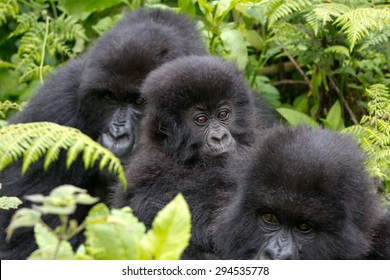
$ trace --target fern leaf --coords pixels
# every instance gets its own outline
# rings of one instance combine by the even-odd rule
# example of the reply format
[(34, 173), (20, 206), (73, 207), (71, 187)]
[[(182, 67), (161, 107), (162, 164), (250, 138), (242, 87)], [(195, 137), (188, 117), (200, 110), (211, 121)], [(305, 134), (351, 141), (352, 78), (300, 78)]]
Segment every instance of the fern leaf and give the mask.
[(272, 3), (271, 8), (273, 12), (270, 14), (269, 19), (269, 26), (271, 26), (277, 21), (280, 19), (292, 14), (295, 12), (301, 12), (305, 10), (306, 8), (310, 8), (312, 5), (311, 1), (307, 0), (286, 0), (282, 1), (272, 1)]
[(4, 0), (0, 1), (0, 28), (5, 22), (6, 24), (7, 20), (6, 15), (8, 15), (12, 17), (12, 18), (16, 18), (18, 13), (19, 13), (19, 8), (18, 1), (16, 0), (11, 0), (3, 1)]
[(337, 3), (323, 3), (314, 6), (313, 9), (306, 14), (305, 17), (308, 23), (313, 29), (316, 36), (321, 27), (323, 27), (329, 22), (345, 13), (351, 9), (345, 5)]
[(19, 15), (18, 15), (16, 19), (19, 24), (15, 30), (9, 35), (9, 37), (13, 37), (18, 36), (25, 33), (31, 29), (31, 28), (37, 24), (39, 17), (39, 13), (37, 12), (26, 12), (28, 13), (23, 13)]
[(71, 146), (68, 150), (66, 163), (66, 167), (68, 168), (74, 163), (78, 156), (83, 150), (85, 145), (83, 139), (75, 139)]
[(340, 27), (343, 32), (347, 35), (348, 40), (350, 44), (350, 50), (352, 51), (355, 45), (363, 38), (368, 35), (372, 31), (378, 29), (380, 21), (390, 21), (390, 10), (384, 9), (380, 10), (373, 8), (358, 8), (349, 11), (342, 15), (336, 19), (335, 24)]
[(25, 172), (30, 165), (46, 155), (44, 163), (45, 171), (51, 163), (58, 158), (61, 149), (68, 150), (66, 164), (68, 169), (75, 161), (81, 152), (86, 151), (82, 158), (85, 166), (91, 169), (95, 164), (96, 160), (100, 160), (100, 170), (108, 166), (108, 171), (114, 175), (117, 175), (125, 188), (127, 185), (123, 168), (118, 158), (111, 152), (75, 128), (67, 127), (52, 123), (44, 122), (39, 122), (35, 123), (28, 123), (11, 125), (0, 129), (0, 171), (7, 167), (8, 165), (22, 157), (23, 161), (22, 172)]
[(338, 54), (345, 56), (349, 58), (350, 56), (349, 50), (345, 47), (340, 45), (335, 45), (337, 46), (332, 46), (325, 49), (324, 51), (326, 52)]

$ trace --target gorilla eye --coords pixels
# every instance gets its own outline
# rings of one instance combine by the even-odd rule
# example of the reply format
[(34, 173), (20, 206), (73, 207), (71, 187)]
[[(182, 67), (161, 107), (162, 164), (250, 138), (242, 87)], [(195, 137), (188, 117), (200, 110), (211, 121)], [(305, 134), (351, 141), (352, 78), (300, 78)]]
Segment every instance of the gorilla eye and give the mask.
[(202, 126), (205, 125), (207, 123), (208, 119), (206, 116), (202, 115), (195, 118), (196, 125), (197, 124)]
[(135, 104), (139, 106), (143, 105), (145, 101), (143, 98), (140, 97), (135, 100)]
[(114, 97), (110, 94), (108, 93), (104, 95), (104, 99), (108, 100), (109, 101), (115, 101)]
[(219, 112), (218, 111), (217, 118), (220, 120), (225, 120), (227, 119), (229, 115), (229, 111), (227, 110), (223, 110)]
[(304, 233), (311, 231), (312, 227), (308, 224), (304, 222), (301, 222), (303, 223), (299, 223), (297, 226), (297, 229), (302, 232), (306, 232)]
[(267, 213), (268, 214), (265, 214), (262, 216), (264, 221), (265, 221), (272, 224), (279, 224), (279, 221), (277, 216), (276, 215)]

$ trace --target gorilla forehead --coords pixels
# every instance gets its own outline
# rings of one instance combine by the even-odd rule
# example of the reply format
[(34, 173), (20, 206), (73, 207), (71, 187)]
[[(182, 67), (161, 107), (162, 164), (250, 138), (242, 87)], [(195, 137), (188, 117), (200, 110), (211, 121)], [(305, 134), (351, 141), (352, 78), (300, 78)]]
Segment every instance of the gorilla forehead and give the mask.
[[(342, 209), (346, 205), (350, 206), (359, 203), (360, 199), (354, 194), (367, 192), (368, 180), (363, 165), (364, 157), (357, 145), (348, 137), (337, 133), (319, 129), (299, 128), (295, 129), (283, 127), (268, 130), (263, 139), (257, 146), (258, 150), (255, 154), (250, 169), (247, 173), (247, 182), (252, 182), (248, 189), (249, 193), (258, 193), (261, 189), (272, 203), (280, 204), (283, 209), (283, 204), (291, 202), (295, 204), (301, 203), (303, 209), (314, 201), (326, 205), (328, 200), (334, 202), (333, 207), (337, 207), (336, 201)], [(271, 198), (276, 197), (274, 202)]]
[(103, 35), (96, 43), (89, 53), (94, 54), (89, 56), (86, 62), (86, 70), (83, 76), (83, 82), (88, 83), (90, 87), (99, 88), (108, 88), (114, 92), (126, 92), (129, 85), (139, 87), (148, 73), (160, 65), (177, 57), (189, 54), (205, 54), (205, 50), (200, 44), (196, 43), (202, 41), (194, 31), (194, 24), (182, 15), (178, 15), (172, 12), (159, 10), (147, 10), (140, 9), (130, 14), (118, 22), (116, 26)]
[(162, 109), (167, 108), (182, 110), (195, 105), (201, 104), (209, 108), (217, 107), (222, 100), (230, 100), (236, 106), (246, 105), (250, 103), (250, 92), (241, 74), (233, 63), (226, 62), (219, 58), (207, 56), (190, 56), (174, 60), (163, 65), (149, 75), (146, 79), (142, 89), (142, 93), (146, 99), (157, 107)]

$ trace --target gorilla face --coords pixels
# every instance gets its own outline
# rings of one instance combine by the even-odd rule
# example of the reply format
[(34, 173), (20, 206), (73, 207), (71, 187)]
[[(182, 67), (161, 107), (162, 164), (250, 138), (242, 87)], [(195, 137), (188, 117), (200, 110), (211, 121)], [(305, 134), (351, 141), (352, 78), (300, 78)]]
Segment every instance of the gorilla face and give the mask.
[(216, 247), (224, 258), (245, 259), (355, 259), (363, 258), (371, 246), (372, 230), (378, 216), (375, 199), (370, 189), (370, 184), (363, 166), (363, 156), (355, 144), (349, 138), (323, 130), (314, 130), (306, 128), (274, 128), (265, 133), (264, 141), (260, 141), (257, 147), (257, 151), (243, 168), (237, 192), (232, 197), (231, 203), (216, 219), (215, 233)]
[(204, 140), (201, 145), (200, 150), (201, 157), (216, 157), (231, 152), (235, 147), (236, 142), (228, 129), (233, 126), (234, 116), (234, 112), (232, 106), (227, 102), (221, 102), (219, 105), (211, 109), (201, 106), (195, 106), (189, 109), (189, 115), (186, 120), (189, 120), (188, 125), (198, 138), (203, 138)]
[(96, 44), (87, 57), (81, 78), (79, 104), (79, 115), (85, 122), (85, 128), (90, 135), (121, 158), (125, 158), (135, 149), (139, 136), (139, 125), (143, 107), (144, 99), (140, 97), (140, 90), (141, 84), (148, 73), (165, 62), (187, 54), (201, 54), (205, 53), (200, 39), (193, 25), (186, 17), (166, 11), (156, 10), (147, 11), (140, 10), (131, 14), (118, 23), (115, 27), (104, 35)]
[(190, 56), (183, 58), (179, 58), (160, 67), (149, 75), (142, 87), (142, 96), (148, 101), (143, 126), (145, 130), (144, 141), (150, 146), (150, 142), (163, 148), (165, 153), (171, 156), (180, 163), (194, 163), (200, 160), (205, 161), (222, 159), (238, 145), (248, 145), (254, 142), (255, 115), (252, 94), (238, 70), (232, 63), (225, 62), (218, 58), (207, 56)]

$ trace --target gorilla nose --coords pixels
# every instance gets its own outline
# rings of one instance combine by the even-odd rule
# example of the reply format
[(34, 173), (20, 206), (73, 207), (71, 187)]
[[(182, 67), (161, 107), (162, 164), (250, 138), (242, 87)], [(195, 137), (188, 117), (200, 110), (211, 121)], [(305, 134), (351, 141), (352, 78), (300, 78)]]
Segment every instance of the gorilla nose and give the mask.
[(213, 145), (219, 145), (224, 146), (229, 145), (230, 141), (230, 134), (229, 134), (224, 130), (219, 130), (217, 131), (213, 131), (213, 132), (209, 134), (209, 138), (208, 140), (209, 144)]

